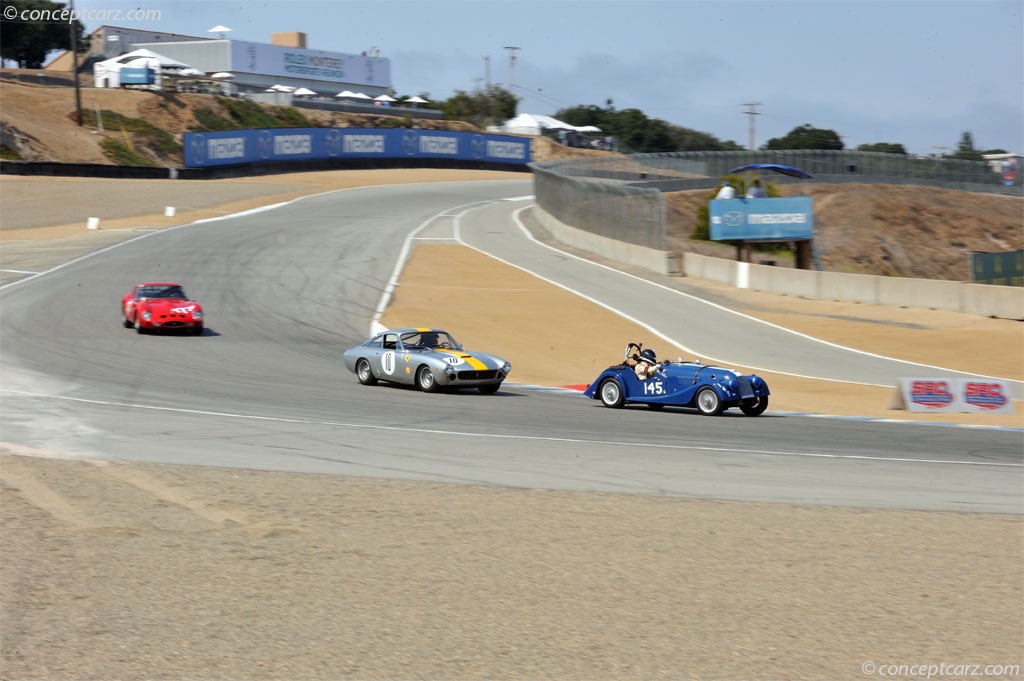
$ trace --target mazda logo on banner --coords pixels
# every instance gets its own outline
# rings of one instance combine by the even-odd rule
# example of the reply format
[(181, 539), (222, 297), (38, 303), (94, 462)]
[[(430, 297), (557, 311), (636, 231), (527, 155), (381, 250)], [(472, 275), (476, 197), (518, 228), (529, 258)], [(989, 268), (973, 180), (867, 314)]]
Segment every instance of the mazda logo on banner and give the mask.
[(261, 130), (257, 136), (257, 151), (260, 158), (265, 159), (271, 158), (274, 154), (274, 134), (267, 130)]
[(190, 146), (191, 158), (193, 165), (202, 165), (206, 159), (206, 138), (201, 134), (196, 134), (192, 136)]

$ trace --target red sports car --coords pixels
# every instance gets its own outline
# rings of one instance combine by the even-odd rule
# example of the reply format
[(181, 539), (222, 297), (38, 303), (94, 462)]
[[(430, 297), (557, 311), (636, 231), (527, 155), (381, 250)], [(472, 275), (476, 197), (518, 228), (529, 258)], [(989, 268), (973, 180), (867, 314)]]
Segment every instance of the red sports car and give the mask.
[(121, 308), (122, 324), (127, 328), (134, 327), (139, 334), (157, 330), (176, 330), (187, 331), (195, 335), (202, 334), (204, 327), (202, 308), (198, 302), (189, 298), (179, 284), (167, 282), (140, 283), (128, 294), (122, 298)]

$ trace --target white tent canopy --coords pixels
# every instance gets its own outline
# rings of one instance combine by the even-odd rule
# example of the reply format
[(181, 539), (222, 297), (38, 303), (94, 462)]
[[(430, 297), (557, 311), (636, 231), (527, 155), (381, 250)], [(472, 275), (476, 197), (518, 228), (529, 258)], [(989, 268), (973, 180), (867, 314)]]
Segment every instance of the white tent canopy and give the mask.
[(308, 88), (300, 87), (292, 92), (293, 95), (302, 96), (316, 95), (316, 92)]
[(544, 130), (554, 130), (561, 129), (580, 132), (601, 132), (596, 126), (574, 126), (549, 116), (525, 113), (521, 113), (515, 117), (506, 121), (501, 127), (501, 131), (510, 133), (534, 135), (542, 135)]
[(158, 77), (163, 74), (179, 75), (196, 71), (193, 67), (177, 60), (159, 54), (147, 49), (139, 49), (116, 57), (95, 63), (93, 67), (94, 79), (97, 87), (121, 87), (120, 72), (124, 68), (149, 68), (154, 70)]
[(139, 49), (117, 57), (96, 63), (95, 66), (100, 66), (109, 67), (118, 64), (125, 66), (133, 66), (135, 61), (144, 60), (153, 60), (158, 68), (172, 70), (193, 68), (191, 66), (177, 60), (159, 54), (147, 49)]

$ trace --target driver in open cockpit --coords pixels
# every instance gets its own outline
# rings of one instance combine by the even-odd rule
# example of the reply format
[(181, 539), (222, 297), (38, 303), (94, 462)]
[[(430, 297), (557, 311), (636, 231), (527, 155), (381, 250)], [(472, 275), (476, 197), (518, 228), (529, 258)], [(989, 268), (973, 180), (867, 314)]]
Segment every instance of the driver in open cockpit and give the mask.
[(655, 352), (651, 349), (645, 349), (637, 356), (634, 370), (637, 378), (642, 381), (649, 379), (656, 373), (660, 366), (657, 361)]

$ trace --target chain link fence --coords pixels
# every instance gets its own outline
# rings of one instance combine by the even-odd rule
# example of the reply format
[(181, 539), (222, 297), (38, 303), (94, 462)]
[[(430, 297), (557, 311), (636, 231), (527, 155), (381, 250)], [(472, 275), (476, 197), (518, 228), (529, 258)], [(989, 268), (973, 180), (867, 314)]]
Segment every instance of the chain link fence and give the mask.
[(563, 223), (605, 237), (662, 251), (668, 250), (666, 203), (659, 189), (632, 185), (626, 180), (596, 178), (582, 174), (576, 176), (572, 167), (549, 168), (550, 162), (530, 164), (533, 171), (536, 201), (545, 211)]
[[(734, 168), (757, 163), (772, 163), (798, 167), (814, 176), (814, 182), (912, 184), (1022, 196), (1021, 172), (1017, 173), (1012, 185), (1005, 184), (1005, 177), (986, 162), (943, 158), (918, 158), (895, 154), (872, 152), (812, 150), (782, 151), (680, 152), (566, 159), (531, 163), (538, 206), (567, 225), (609, 238), (658, 250), (667, 250), (667, 211), (662, 192), (712, 188)], [(801, 182), (781, 175), (772, 175), (773, 183)]]

